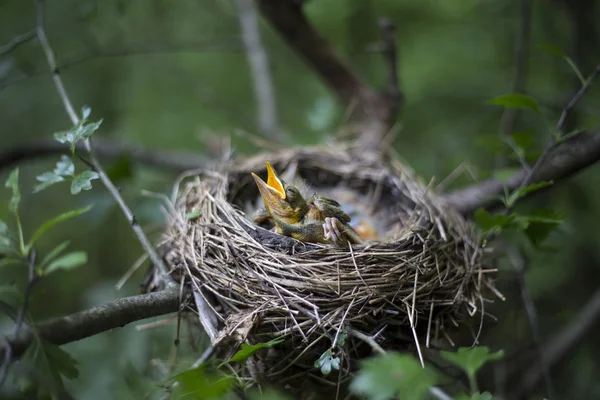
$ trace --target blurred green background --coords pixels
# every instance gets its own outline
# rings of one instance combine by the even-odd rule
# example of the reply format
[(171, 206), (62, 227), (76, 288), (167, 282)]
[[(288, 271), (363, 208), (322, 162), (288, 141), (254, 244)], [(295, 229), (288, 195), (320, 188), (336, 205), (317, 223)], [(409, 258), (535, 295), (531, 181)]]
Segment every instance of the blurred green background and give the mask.
[[(149, 147), (158, 151), (183, 151), (214, 155), (211, 145), (218, 137), (231, 137), (232, 146), (238, 155), (262, 150), (247, 135), (262, 136), (256, 127), (257, 106), (240, 32), (237, 10), (232, 0), (60, 0), (47, 3), (47, 31), (65, 83), (76, 107), (91, 106), (92, 120), (105, 119), (96, 136), (119, 144)], [(469, 164), (479, 180), (490, 175), (498, 159), (492, 149), (497, 140), (503, 109), (485, 104), (485, 100), (514, 90), (516, 57), (514, 53), (522, 2), (512, 1), (311, 0), (304, 6), (311, 21), (373, 86), (383, 87), (387, 76), (383, 58), (368, 49), (379, 40), (377, 19), (388, 16), (396, 25), (399, 60), (398, 72), (406, 103), (399, 118), (402, 125), (395, 144), (398, 153), (426, 180), (440, 181), (461, 165)], [(85, 250), (89, 256), (88, 264), (71, 272), (57, 272), (41, 282), (31, 305), (34, 318), (45, 318), (73, 312), (138, 292), (146, 268), (141, 268), (117, 294), (113, 286), (142, 252), (128, 225), (97, 180), (92, 191), (70, 197), (67, 185), (58, 185), (32, 196), (36, 175), (51, 168), (59, 156), (21, 162), (22, 212), (26, 234), (54, 215), (85, 204), (94, 204), (92, 211), (53, 230), (39, 245), (41, 255), (67, 238), (72, 241), (70, 248)], [(526, 281), (537, 306), (543, 340), (567, 326), (600, 283), (600, 201), (599, 167), (593, 167), (524, 203), (521, 207), (550, 206), (566, 215), (566, 223), (548, 240), (545, 251), (528, 254)], [(539, 102), (548, 121), (556, 121), (564, 104), (580, 86), (577, 78), (565, 60), (539, 46), (554, 45), (572, 57), (585, 76), (600, 62), (600, 33), (592, 15), (598, 15), (598, 1), (534, 1), (527, 54), (526, 91)], [(50, 139), (53, 133), (71, 125), (57, 94), (39, 42), (32, 40), (0, 58), (0, 150)], [(131, 374), (155, 374), (150, 358), (167, 359), (174, 336), (174, 325), (138, 332), (133, 325), (65, 346), (80, 363), (81, 378), (67, 385), (78, 399), (130, 398)], [(280, 124), (286, 133), (286, 144), (302, 145), (329, 142), (343, 117), (345, 111), (315, 74), (263, 19), (260, 31), (270, 59)], [(122, 159), (104, 161), (145, 230), (158, 239), (164, 219), (160, 201), (142, 195), (141, 189), (168, 194), (176, 174)], [(531, 334), (512, 268), (502, 264), (497, 284), (508, 300), (492, 309), (499, 322), (486, 322), (481, 343), (511, 354), (531, 347)], [(600, 330), (597, 323), (551, 372), (560, 398), (579, 399), (600, 398), (599, 366)], [(34, 1), (4, 0), (0, 2), (0, 44), (35, 27)], [(593, 86), (568, 123), (573, 127), (591, 129), (600, 127), (600, 90)], [(513, 130), (536, 130), (536, 146), (541, 150), (549, 138), (541, 121), (523, 112)], [(24, 280), (26, 271), (17, 268), (2, 270), (1, 281)], [(0, 220), (11, 220), (7, 207), (0, 207)], [(0, 190), (0, 205), (8, 202), (9, 190)], [(495, 371), (484, 379), (494, 391)], [(462, 176), (454, 185), (471, 183), (474, 178)], [(10, 170), (0, 169), (0, 181), (4, 182)], [(182, 365), (198, 355), (183, 354)]]

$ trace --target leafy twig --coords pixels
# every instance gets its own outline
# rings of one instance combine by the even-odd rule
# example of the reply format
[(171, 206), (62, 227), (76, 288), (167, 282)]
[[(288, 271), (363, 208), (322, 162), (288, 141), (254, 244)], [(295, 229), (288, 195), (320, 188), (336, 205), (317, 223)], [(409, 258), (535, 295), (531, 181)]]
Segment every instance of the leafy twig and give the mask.
[[(136, 220), (132, 212), (108, 176), (95, 156), (90, 139), (84, 139), (84, 146), (90, 157), (90, 160), (94, 167), (95, 171), (106, 188), (118, 204), (141, 244), (143, 248), (148, 254), (151, 260), (156, 266), (167, 284), (173, 284), (172, 279), (170, 279), (168, 270), (162, 259), (159, 257), (151, 243)], [(45, 30), (45, 0), (37, 0), (37, 35), (41, 45), (45, 53), (56, 87), (65, 109), (73, 125), (79, 125), (80, 119), (71, 102), (58, 70), (54, 53), (48, 41)]]
[[(28, 280), (23, 299), (23, 303), (19, 309), (16, 320), (15, 327), (12, 337), (13, 343), (20, 336), (21, 332), (29, 306), (29, 300), (31, 296), (31, 292), (38, 279), (35, 268), (36, 264), (36, 250), (32, 249), (29, 255), (28, 266)], [(0, 371), (0, 387), (2, 387), (8, 375), (9, 370), (14, 355), (13, 346), (10, 341), (6, 341), (4, 348), (4, 359)]]

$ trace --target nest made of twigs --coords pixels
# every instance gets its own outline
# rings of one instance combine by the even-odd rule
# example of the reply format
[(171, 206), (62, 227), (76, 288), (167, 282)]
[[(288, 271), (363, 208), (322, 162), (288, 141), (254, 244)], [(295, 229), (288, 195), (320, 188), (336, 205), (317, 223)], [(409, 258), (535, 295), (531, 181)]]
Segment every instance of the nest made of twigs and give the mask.
[[(303, 373), (321, 375), (312, 364), (329, 347), (342, 356), (341, 372), (333, 380), (343, 379), (353, 368), (354, 360), (369, 354), (377, 343), (386, 348), (397, 348), (399, 343), (414, 342), (417, 348), (424, 346), (439, 335), (447, 335), (448, 327), (456, 325), (467, 316), (474, 316), (483, 306), (481, 291), (490, 284), (481, 264), (480, 239), (472, 226), (452, 210), (446, 209), (433, 193), (399, 162), (384, 163), (365, 160), (341, 150), (319, 149), (289, 150), (236, 161), (216, 170), (200, 172), (183, 186), (179, 192), (165, 240), (169, 250), (165, 259), (171, 268), (178, 271), (193, 288), (203, 325), (215, 346), (226, 346), (230, 355), (241, 342), (262, 343), (283, 335), (284, 340), (243, 373), (257, 380), (273, 381)], [(385, 240), (353, 245), (347, 249), (301, 242), (260, 228), (243, 211), (248, 202), (255, 202), (259, 195), (250, 171), (265, 175), (265, 159), (281, 171), (292, 162), (297, 162), (299, 174), (318, 191), (335, 186), (350, 190), (371, 206), (371, 218), (387, 231)], [(347, 338), (343, 347), (334, 345), (341, 335)]]

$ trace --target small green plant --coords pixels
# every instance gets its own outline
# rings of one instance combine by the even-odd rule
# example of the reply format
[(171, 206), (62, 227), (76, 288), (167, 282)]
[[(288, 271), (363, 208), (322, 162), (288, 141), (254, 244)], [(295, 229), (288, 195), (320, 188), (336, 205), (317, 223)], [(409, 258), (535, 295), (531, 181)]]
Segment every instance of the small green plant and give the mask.
[(488, 348), (484, 346), (480, 347), (460, 348), (457, 352), (441, 351), (440, 354), (443, 358), (462, 369), (466, 374), (468, 378), (471, 392), (471, 395), (479, 395), (479, 392), (476, 377), (477, 372), (488, 362), (498, 360), (504, 356), (504, 352), (501, 350), (494, 353), (490, 353)]

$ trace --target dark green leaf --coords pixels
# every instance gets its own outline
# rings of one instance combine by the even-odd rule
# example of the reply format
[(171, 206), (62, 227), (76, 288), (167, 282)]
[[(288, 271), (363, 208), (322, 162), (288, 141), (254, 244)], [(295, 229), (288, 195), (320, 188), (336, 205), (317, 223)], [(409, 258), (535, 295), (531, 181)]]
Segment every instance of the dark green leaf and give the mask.
[(58, 258), (51, 262), (43, 273), (48, 274), (60, 269), (68, 270), (73, 269), (82, 265), (87, 262), (87, 254), (82, 251), (78, 251), (69, 253)]
[(475, 211), (474, 217), (476, 222), (483, 230), (487, 232), (496, 229), (500, 229), (509, 225), (514, 220), (515, 216), (513, 215), (504, 216), (502, 213), (491, 214), (483, 208), (480, 208)]
[(516, 202), (518, 200), (524, 197), (528, 194), (534, 191), (544, 188), (553, 184), (553, 181), (544, 181), (535, 183), (516, 190), (510, 195), (507, 204), (511, 208)]
[(507, 108), (524, 109), (530, 109), (538, 113), (540, 112), (539, 107), (536, 101), (531, 97), (523, 94), (515, 93), (503, 95), (494, 98), (488, 101), (488, 104), (497, 105), (502, 106)]
[(17, 166), (11, 173), (4, 186), (12, 190), (12, 196), (9, 205), (10, 211), (16, 214), (18, 213), (18, 209), (21, 197), (19, 187), (19, 170)]
[(17, 288), (14, 285), (4, 284), (0, 286), (0, 302), (4, 303), (11, 308), (17, 309), (22, 304), (23, 298), (21, 294)]
[(173, 393), (173, 398), (184, 398), (197, 399), (217, 399), (229, 392), (234, 382), (233, 378), (217, 371), (213, 372), (208, 371), (206, 367), (200, 365), (200, 367), (188, 370), (177, 375), (169, 379), (166, 383), (178, 382), (178, 385), (174, 386)]
[(57, 175), (62, 176), (71, 176), (74, 174), (75, 168), (71, 158), (65, 155), (61, 155), (61, 160), (57, 162), (56, 166), (53, 172)]
[(36, 178), (40, 183), (35, 186), (32, 193), (37, 193), (54, 184), (60, 182), (64, 181), (63, 177), (53, 172), (46, 172), (36, 177)]
[(534, 246), (539, 247), (546, 238), (560, 225), (563, 220), (563, 216), (555, 211), (551, 210), (540, 209), (535, 211), (527, 217), (530, 221), (525, 233)]
[(441, 351), (440, 354), (443, 358), (461, 368), (466, 372), (468, 376), (473, 377), (482, 366), (489, 361), (493, 361), (501, 359), (504, 354), (503, 349), (495, 353), (489, 353), (489, 349), (484, 346), (480, 347), (476, 347), (468, 348), (462, 347), (457, 352)]
[(25, 264), (26, 266), (26, 263), (21, 259), (10, 257), (0, 257), (0, 268), (6, 266), (10, 265)]
[(55, 258), (67, 248), (70, 242), (69, 240), (63, 242), (57, 246), (46, 255), (42, 261), (39, 266), (43, 269), (47, 264)]
[(320, 369), (323, 375), (327, 375), (334, 369), (338, 370), (340, 365), (340, 361), (339, 357), (333, 357), (332, 349), (329, 349), (321, 355), (318, 360), (315, 360), (314, 367)]
[(504, 168), (506, 169), (495, 170), (493, 174), (494, 178), (504, 184), (507, 183), (509, 179), (517, 173), (520, 169), (518, 168)]
[(83, 190), (90, 190), (92, 187), (91, 180), (98, 179), (99, 175), (96, 172), (87, 170), (74, 177), (71, 187), (71, 194), (75, 195), (80, 193)]
[(196, 209), (196, 210), (186, 213), (185, 216), (188, 219), (194, 219), (199, 217), (201, 213), (199, 209)]
[(512, 138), (516, 145), (523, 149), (527, 149), (533, 146), (535, 143), (533, 139), (535, 132), (533, 131), (521, 131), (511, 134)]
[(566, 56), (564, 52), (559, 48), (556, 46), (548, 44), (538, 46), (542, 49), (550, 52), (561, 57), (562, 57)]
[(33, 235), (28, 244), (26, 248), (31, 248), (36, 241), (49, 229), (55, 226), (56, 224), (66, 220), (80, 215), (92, 209), (90, 204), (89, 206), (82, 208), (69, 211), (59, 215), (50, 220), (46, 222), (40, 227), (37, 230)]
[(272, 347), (277, 344), (283, 342), (284, 338), (277, 338), (265, 343), (260, 343), (253, 345), (249, 345), (242, 343), (240, 350), (227, 361), (224, 363), (233, 362), (240, 362), (244, 361), (257, 351), (263, 348), (268, 348)]
[(79, 373), (77, 366), (78, 364), (76, 360), (72, 358), (70, 354), (59, 347), (46, 341), (42, 341), (42, 347), (48, 361), (49, 367), (53, 374), (62, 376), (70, 380), (78, 378)]
[(435, 372), (426, 367), (422, 368), (419, 362), (413, 357), (393, 352), (371, 358), (361, 362), (361, 368), (358, 374), (351, 384), (350, 388), (353, 393), (364, 396), (371, 400), (388, 400), (396, 396), (401, 399), (422, 399), (430, 388), (438, 382), (438, 378)]

